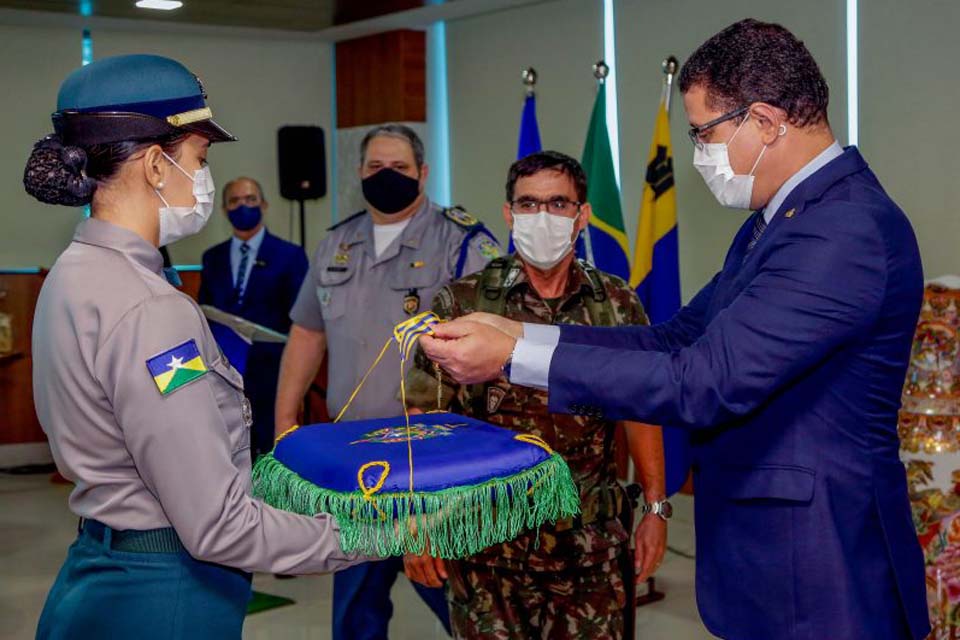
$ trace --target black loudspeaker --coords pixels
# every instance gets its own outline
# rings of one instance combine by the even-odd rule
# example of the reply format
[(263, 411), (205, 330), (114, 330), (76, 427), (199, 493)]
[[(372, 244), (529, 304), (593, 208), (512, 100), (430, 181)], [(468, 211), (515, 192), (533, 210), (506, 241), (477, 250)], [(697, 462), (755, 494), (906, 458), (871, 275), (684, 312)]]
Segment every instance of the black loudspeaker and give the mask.
[(278, 131), (278, 148), (280, 191), (283, 198), (299, 201), (321, 198), (326, 195), (327, 190), (325, 152), (325, 140), (323, 128), (314, 126), (283, 126)]

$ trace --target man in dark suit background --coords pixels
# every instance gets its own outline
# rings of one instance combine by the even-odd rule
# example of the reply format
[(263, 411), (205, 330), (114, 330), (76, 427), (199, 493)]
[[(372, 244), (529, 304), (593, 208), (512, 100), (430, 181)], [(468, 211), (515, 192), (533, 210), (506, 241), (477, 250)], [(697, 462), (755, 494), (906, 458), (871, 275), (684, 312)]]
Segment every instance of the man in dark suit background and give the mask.
[[(233, 228), (233, 237), (207, 250), (202, 257), (202, 276), (199, 301), (285, 334), (290, 330), (289, 312), (298, 293), (308, 268), (308, 259), (301, 247), (270, 234), (263, 221), (269, 207), (258, 182), (250, 177), (239, 177), (225, 184), (222, 196), (222, 208)], [(271, 343), (254, 343), (249, 353), (244, 373), (245, 390), (252, 406), (251, 451), (253, 458), (272, 449), (274, 434), (273, 416), (277, 382), (283, 345)]]
[[(424, 351), (463, 384), (477, 383), (506, 373), (511, 383), (548, 389), (549, 411), (683, 426), (693, 433), (698, 607), (707, 627), (721, 638), (813, 640), (920, 640), (929, 633), (923, 560), (911, 517), (904, 468), (898, 457), (897, 413), (924, 286), (918, 245), (908, 219), (885, 192), (856, 147), (840, 148), (827, 119), (828, 87), (815, 61), (802, 42), (782, 26), (744, 19), (713, 36), (687, 59), (679, 78), (694, 148), (694, 164), (721, 205), (754, 211), (734, 239), (720, 272), (670, 321), (656, 326), (606, 328), (520, 324), (497, 316), (475, 314), (435, 327), (436, 336), (420, 338)], [(653, 512), (670, 506), (654, 502)]]

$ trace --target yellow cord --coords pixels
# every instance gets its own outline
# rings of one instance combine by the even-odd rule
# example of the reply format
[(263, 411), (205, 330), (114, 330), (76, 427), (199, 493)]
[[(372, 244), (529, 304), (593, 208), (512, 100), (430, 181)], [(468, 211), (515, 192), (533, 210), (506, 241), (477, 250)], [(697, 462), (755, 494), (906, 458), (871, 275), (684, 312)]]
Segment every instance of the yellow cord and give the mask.
[[(427, 311), (417, 315), (397, 325), (394, 329), (392, 339), (396, 340), (400, 354), (400, 392), (406, 426), (409, 474), (409, 490), (412, 503), (414, 487), (414, 468), (412, 446), (412, 436), (409, 413), (406, 400), (404, 368), (407, 360), (420, 335), (433, 333), (432, 325), (440, 321), (434, 312)], [(389, 472), (389, 464), (384, 461), (375, 461), (363, 465), (358, 473), (358, 482), (365, 499), (372, 502), (371, 496), (382, 487)], [(364, 375), (333, 422), (336, 423), (340, 421), (373, 371), (383, 358), (390, 346), (391, 338), (388, 338), (376, 359)], [(384, 466), (385, 469), (375, 487), (369, 490), (365, 487), (362, 477), (363, 470), (375, 465)], [(280, 435), (281, 438), (297, 428)], [(438, 407), (440, 395), (442, 390), (438, 390)]]
[[(369, 501), (376, 511), (380, 514), (381, 518), (386, 519), (386, 515), (379, 508), (371, 497), (382, 488), (390, 472), (390, 464), (386, 461), (373, 461), (365, 464), (360, 467), (357, 474), (358, 484), (363, 496), (364, 500)], [(383, 468), (377, 481), (373, 487), (366, 487), (363, 475), (366, 470), (377, 465)]]
[(290, 428), (286, 430), (279, 435), (275, 439), (275, 444), (301, 427), (295, 424)]
[(540, 437), (533, 434), (518, 434), (513, 438), (516, 440), (541, 447), (549, 454), (553, 454), (554, 453), (551, 447)]
[(391, 342), (391, 338), (388, 338), (376, 359), (364, 375), (348, 399), (345, 405), (337, 415), (333, 422), (336, 423), (340, 421), (356, 397), (371, 373), (380, 362), (389, 348)]

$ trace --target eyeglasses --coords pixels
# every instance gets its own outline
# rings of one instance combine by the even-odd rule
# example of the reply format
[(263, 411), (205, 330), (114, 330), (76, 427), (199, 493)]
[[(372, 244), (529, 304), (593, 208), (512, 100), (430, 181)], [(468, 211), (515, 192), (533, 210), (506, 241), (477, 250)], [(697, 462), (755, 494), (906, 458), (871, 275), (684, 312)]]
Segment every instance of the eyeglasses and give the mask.
[(749, 109), (749, 104), (727, 113), (702, 125), (695, 127), (691, 127), (688, 131), (689, 138), (696, 148), (702, 149), (704, 142), (701, 137), (706, 131), (722, 123), (739, 117), (746, 113)]
[(525, 197), (511, 201), (512, 212), (518, 214), (535, 214), (545, 209), (548, 213), (553, 215), (570, 217), (579, 212), (582, 202), (573, 201), (560, 197), (547, 200), (541, 200), (534, 198)]

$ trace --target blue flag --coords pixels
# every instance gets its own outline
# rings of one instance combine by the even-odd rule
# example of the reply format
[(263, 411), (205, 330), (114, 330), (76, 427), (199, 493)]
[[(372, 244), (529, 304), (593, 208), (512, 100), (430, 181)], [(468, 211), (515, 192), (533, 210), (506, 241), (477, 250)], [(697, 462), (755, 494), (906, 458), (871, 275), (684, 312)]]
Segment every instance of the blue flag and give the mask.
[[(540, 135), (536, 115), (536, 104), (535, 95), (531, 90), (525, 99), (521, 117), (518, 140), (517, 161), (531, 154), (542, 150)], [(515, 249), (511, 233), (508, 243), (508, 253), (513, 253)]]
[(536, 117), (536, 105), (535, 96), (531, 91), (525, 99), (522, 113), (519, 133), (517, 157), (518, 160), (528, 155), (542, 150), (541, 142), (538, 125)]

